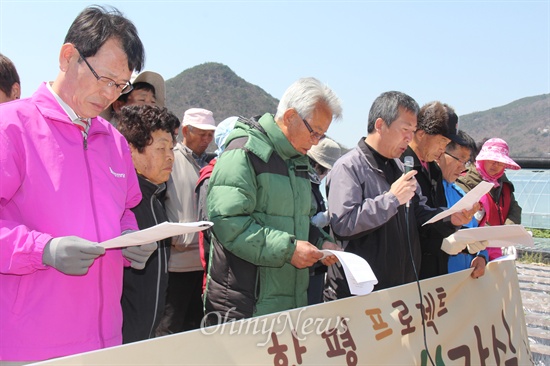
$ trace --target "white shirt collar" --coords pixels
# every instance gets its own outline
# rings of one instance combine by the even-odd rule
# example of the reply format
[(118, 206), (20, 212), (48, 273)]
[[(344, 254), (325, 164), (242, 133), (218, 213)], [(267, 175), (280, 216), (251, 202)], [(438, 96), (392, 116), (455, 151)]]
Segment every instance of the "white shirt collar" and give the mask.
[[(47, 82), (46, 84), (47, 88), (52, 94), (62, 108), (73, 123), (78, 123), (76, 124), (84, 125), (83, 124), (79, 117), (70, 106), (61, 99), (53, 89), (51, 86), (52, 82)], [(86, 129), (85, 133), (87, 134), (88, 131), (91, 124), (91, 119), (88, 118), (88, 124), (84, 127), (86, 127)]]

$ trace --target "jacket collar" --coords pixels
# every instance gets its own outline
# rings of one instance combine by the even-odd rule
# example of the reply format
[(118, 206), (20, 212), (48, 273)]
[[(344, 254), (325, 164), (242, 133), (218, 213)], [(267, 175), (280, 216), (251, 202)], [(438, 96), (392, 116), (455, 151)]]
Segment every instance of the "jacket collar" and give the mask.
[(141, 192), (143, 197), (149, 197), (153, 195), (158, 195), (164, 191), (166, 187), (166, 183), (162, 183), (159, 185), (155, 184), (148, 180), (143, 176), (139, 174), (138, 173), (138, 178)]
[(264, 114), (259, 121), (260, 125), (264, 128), (270, 140), (273, 141), (273, 145), (276, 152), (285, 160), (302, 156), (292, 145), (280, 128), (276, 122), (271, 114)]
[(244, 121), (238, 120), (233, 131), (226, 142), (226, 146), (234, 139), (248, 135), (255, 137), (252, 139), (248, 139), (244, 147), (264, 161), (267, 162), (274, 150), (284, 160), (294, 159), (298, 160), (298, 164), (308, 165), (307, 156), (299, 153), (291, 144), (275, 121), (272, 114), (267, 113), (260, 117), (256, 117), (251, 121)]
[[(74, 123), (67, 113), (56, 99), (45, 83), (43, 83), (31, 97), (31, 98), (44, 117), (54, 121), (73, 125)], [(95, 133), (101, 133), (108, 134), (108, 125), (111, 124), (99, 116), (91, 119), (90, 129), (88, 133), (89, 136)]]
[(372, 169), (381, 173), (381, 169), (379, 169), (378, 164), (371, 149), (366, 143), (365, 141), (365, 137), (362, 137), (359, 141), (357, 147), (358, 150), (364, 155), (367, 162), (371, 169)]

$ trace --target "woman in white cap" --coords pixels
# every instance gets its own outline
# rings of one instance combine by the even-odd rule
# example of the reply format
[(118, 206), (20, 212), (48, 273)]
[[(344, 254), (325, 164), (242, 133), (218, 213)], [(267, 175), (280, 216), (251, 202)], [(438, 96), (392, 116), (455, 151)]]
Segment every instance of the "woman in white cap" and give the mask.
[[(505, 169), (519, 170), (520, 166), (513, 160), (509, 156), (509, 148), (507, 143), (503, 139), (497, 138), (491, 138), (485, 142), (476, 158), (475, 168), (472, 167), (465, 176), (458, 178), (457, 184), (467, 192), (472, 189), (483, 180), (494, 184), (494, 187), (480, 201), (485, 212), (483, 216), (477, 217), (479, 221), (479, 226), (489, 225), (493, 226), (498, 225), (520, 224), (522, 210), (514, 196), (514, 186), (507, 178), (505, 174)], [(502, 256), (502, 248), (496, 248), (488, 247), (489, 257), (489, 261)]]
[[(330, 219), (324, 198), (320, 190), (321, 183), (331, 169), (336, 161), (341, 155), (341, 150), (339, 145), (334, 141), (325, 137), (317, 145), (313, 145), (307, 153), (312, 168), (309, 173), (312, 189), (312, 212), (316, 213), (311, 219), (311, 223), (328, 234), (330, 230), (329, 225)], [(310, 281), (308, 289), (308, 305), (321, 303), (323, 298), (324, 280), (327, 267), (318, 261), (314, 266), (310, 267)], [(312, 234), (312, 230), (310, 230), (310, 237)]]

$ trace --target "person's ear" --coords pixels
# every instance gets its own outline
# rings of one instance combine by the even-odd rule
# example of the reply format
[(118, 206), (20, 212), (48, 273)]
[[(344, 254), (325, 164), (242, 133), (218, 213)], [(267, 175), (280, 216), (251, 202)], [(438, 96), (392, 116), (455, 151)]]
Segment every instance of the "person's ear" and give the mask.
[(297, 111), (295, 109), (291, 108), (285, 111), (283, 115), (283, 124), (288, 127), (289, 126), (293, 123), (292, 122), (293, 118), (297, 115)]
[(78, 52), (72, 43), (66, 43), (64, 44), (63, 44), (60, 51), (59, 60), (59, 65), (60, 69), (62, 72), (66, 72), (68, 70), (71, 59), (77, 57), (77, 61), (79, 57), (80, 57)]
[(20, 84), (16, 82), (12, 85), (11, 92), (11, 96), (10, 94), (11, 99), (19, 99), (21, 95), (21, 91)]
[(181, 128), (182, 139), (183, 138), (185, 138), (189, 133), (189, 126), (187, 125), (183, 125)]
[(382, 118), (377, 118), (375, 122), (375, 130), (379, 133), (381, 132), (382, 128), (386, 123), (385, 122)]

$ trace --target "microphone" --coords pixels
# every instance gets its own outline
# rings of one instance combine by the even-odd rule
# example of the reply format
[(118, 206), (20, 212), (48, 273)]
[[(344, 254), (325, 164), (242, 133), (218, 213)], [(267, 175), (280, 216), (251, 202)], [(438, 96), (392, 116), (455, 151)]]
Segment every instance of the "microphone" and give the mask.
[[(409, 172), (413, 169), (414, 163), (413, 157), (411, 156), (407, 156), (404, 158), (404, 162), (405, 174)], [(406, 207), (409, 208), (410, 203), (410, 199), (406, 204)]]

